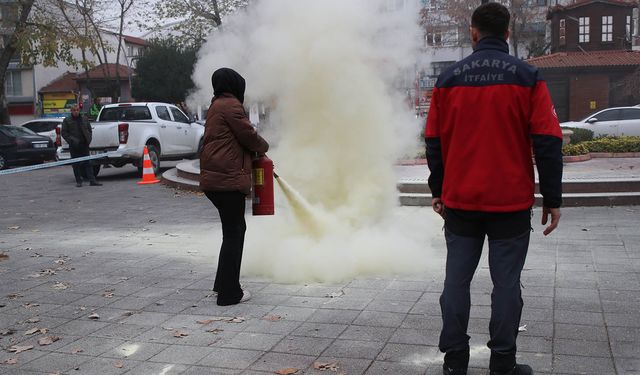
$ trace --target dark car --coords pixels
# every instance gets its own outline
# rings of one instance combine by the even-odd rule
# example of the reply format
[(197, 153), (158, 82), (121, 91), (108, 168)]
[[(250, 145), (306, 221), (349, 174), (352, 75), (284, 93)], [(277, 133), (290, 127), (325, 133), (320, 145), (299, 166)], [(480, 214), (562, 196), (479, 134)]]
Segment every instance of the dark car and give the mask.
[(31, 163), (41, 163), (48, 160), (56, 160), (56, 148), (54, 143), (49, 137), (36, 134), (32, 131), (24, 127), (7, 125), (0, 125), (0, 170), (5, 168), (10, 165), (26, 164)]

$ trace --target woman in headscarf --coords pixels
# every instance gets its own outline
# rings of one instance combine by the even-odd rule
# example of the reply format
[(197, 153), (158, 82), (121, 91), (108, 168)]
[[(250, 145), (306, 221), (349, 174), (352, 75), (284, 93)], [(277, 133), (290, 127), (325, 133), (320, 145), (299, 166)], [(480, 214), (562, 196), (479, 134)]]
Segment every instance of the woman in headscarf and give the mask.
[(251, 192), (252, 155), (266, 153), (269, 147), (268, 143), (259, 135), (251, 124), (243, 108), (245, 85), (245, 79), (233, 69), (222, 68), (215, 71), (212, 76), (214, 95), (206, 117), (203, 147), (200, 158), (200, 187), (218, 210), (222, 225), (223, 239), (220, 251), (214, 289), (217, 294), (217, 304), (222, 306), (236, 304), (250, 299), (250, 292), (241, 288), (239, 280), (246, 224), (244, 218), (246, 196)]

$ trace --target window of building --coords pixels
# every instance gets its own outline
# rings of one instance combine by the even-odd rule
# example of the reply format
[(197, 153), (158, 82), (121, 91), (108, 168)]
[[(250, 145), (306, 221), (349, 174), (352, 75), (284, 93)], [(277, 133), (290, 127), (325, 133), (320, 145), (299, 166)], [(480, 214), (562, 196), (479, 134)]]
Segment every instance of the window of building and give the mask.
[(613, 17), (611, 16), (602, 16), (602, 42), (612, 42), (613, 40)]
[(440, 47), (453, 46), (457, 46), (459, 42), (459, 36), (457, 26), (452, 28), (445, 29), (441, 28), (434, 28), (427, 31), (426, 39), (427, 45), (432, 46)]
[(590, 18), (588, 17), (580, 17), (579, 20), (579, 43), (589, 43), (590, 41)]
[(455, 61), (441, 61), (439, 62), (432, 62), (431, 65), (432, 74), (431, 75), (432, 77), (436, 77), (440, 75), (444, 70), (455, 63)]
[(22, 96), (21, 71), (7, 71), (5, 79), (5, 92), (7, 96)]
[(559, 24), (559, 45), (564, 46), (562, 45), (566, 45), (566, 20), (564, 19), (560, 19)]
[(627, 40), (630, 41), (633, 34), (633, 32), (631, 20), (631, 16), (627, 15), (626, 18), (625, 35)]

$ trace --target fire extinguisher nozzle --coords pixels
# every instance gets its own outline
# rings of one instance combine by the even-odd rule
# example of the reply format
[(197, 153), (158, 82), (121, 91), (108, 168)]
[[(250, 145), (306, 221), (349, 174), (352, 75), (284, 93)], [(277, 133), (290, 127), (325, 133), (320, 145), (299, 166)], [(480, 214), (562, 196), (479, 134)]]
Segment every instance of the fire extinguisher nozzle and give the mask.
[(279, 176), (277, 173), (273, 172), (273, 175), (276, 179), (280, 177)]

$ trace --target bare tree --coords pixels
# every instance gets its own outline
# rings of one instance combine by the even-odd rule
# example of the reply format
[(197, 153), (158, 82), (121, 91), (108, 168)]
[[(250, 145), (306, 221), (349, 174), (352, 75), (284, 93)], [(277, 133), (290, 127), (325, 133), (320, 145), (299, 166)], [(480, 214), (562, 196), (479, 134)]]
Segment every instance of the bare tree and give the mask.
[(171, 24), (170, 29), (180, 37), (182, 45), (200, 45), (212, 30), (221, 26), (224, 16), (232, 13), (248, 4), (250, 0), (160, 0), (156, 6), (157, 17), (150, 21), (142, 22), (146, 26), (154, 30), (159, 30), (166, 29), (167, 23)]
[[(459, 37), (459, 45), (469, 44), (469, 28), (471, 24), (471, 17), (474, 10), (480, 3), (463, 0), (451, 0), (449, 1), (432, 1), (421, 10), (421, 25), (425, 31), (425, 35), (440, 28), (457, 28)], [(514, 54), (518, 58), (523, 46), (537, 39), (540, 33), (532, 25), (537, 22), (545, 22), (544, 12), (547, 8), (530, 6), (528, 0), (504, 0), (499, 2), (509, 8), (511, 14), (510, 33), (509, 41)]]
[(2, 25), (10, 30), (10, 34), (0, 55), (0, 114), (0, 121), (5, 124), (10, 124), (10, 116), (9, 116), (5, 90), (5, 82), (7, 69), (10, 61), (19, 50), (21, 37), (27, 28), (27, 21), (31, 12), (34, 0), (26, 0), (17, 4), (17, 17), (13, 25)]

